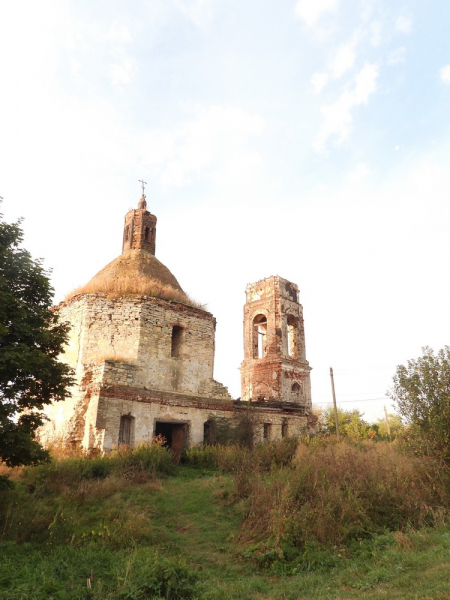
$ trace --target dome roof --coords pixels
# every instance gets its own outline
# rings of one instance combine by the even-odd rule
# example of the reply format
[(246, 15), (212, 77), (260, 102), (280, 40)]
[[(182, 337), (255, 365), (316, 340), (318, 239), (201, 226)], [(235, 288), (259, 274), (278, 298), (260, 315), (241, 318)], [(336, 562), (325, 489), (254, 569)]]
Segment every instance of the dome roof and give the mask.
[(110, 279), (112, 284), (114, 280), (120, 280), (124, 278), (145, 278), (165, 286), (169, 286), (179, 291), (183, 292), (182, 288), (175, 277), (166, 266), (159, 261), (155, 256), (143, 250), (137, 249), (132, 249), (125, 252), (109, 263), (88, 282), (89, 287), (99, 281), (105, 282)]
[(73, 293), (105, 293), (115, 295), (125, 295), (130, 294), (144, 296), (153, 296), (188, 303), (192, 303), (182, 289), (177, 280), (167, 267), (160, 262), (153, 254), (141, 249), (130, 249), (119, 256), (102, 269), (84, 286)]

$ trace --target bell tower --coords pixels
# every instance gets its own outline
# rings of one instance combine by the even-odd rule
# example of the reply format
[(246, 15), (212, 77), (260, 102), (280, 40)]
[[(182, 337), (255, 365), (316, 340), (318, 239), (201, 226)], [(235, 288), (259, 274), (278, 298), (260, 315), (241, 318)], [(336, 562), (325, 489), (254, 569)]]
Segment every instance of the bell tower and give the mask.
[(157, 218), (147, 210), (146, 196), (143, 194), (138, 204), (138, 208), (130, 210), (125, 216), (122, 253), (132, 249), (138, 249), (146, 251), (155, 256), (156, 228)]
[(303, 310), (299, 300), (299, 291), (297, 285), (277, 276), (273, 276), (253, 284), (249, 284), (246, 289), (246, 303), (244, 307), (244, 360), (241, 367), (241, 378), (242, 400), (250, 401), (267, 400), (295, 403), (303, 406), (306, 413), (311, 411), (310, 365), (306, 359)]

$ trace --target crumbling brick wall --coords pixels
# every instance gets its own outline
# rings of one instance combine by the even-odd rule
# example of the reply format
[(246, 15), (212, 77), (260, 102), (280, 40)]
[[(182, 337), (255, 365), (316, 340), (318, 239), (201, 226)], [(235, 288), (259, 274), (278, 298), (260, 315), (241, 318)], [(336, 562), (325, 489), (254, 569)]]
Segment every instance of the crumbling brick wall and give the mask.
[(244, 360), (241, 367), (242, 400), (274, 399), (301, 404), (311, 410), (310, 368), (306, 358), (303, 310), (299, 300), (298, 286), (278, 276), (274, 276), (246, 286), (246, 303), (244, 307)]

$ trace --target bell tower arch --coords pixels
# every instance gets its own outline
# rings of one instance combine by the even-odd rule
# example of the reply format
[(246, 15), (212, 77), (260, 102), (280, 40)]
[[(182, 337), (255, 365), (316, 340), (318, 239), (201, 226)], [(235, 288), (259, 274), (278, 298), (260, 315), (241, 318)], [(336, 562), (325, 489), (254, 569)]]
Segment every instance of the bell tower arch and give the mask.
[(244, 360), (241, 366), (241, 397), (245, 401), (273, 400), (298, 404), (304, 407), (306, 413), (311, 411), (311, 402), (310, 367), (306, 358), (303, 309), (299, 301), (299, 291), (297, 285), (277, 276), (272, 276), (253, 284), (249, 284), (246, 289), (246, 303), (244, 307)]

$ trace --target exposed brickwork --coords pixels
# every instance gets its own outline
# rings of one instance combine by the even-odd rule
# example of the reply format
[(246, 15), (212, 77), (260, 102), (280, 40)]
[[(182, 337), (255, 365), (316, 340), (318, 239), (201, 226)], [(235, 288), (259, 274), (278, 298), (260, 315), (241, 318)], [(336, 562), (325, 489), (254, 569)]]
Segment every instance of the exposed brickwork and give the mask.
[(310, 368), (306, 359), (303, 310), (299, 302), (299, 293), (296, 285), (280, 277), (274, 276), (246, 286), (246, 303), (244, 307), (244, 360), (241, 367), (242, 400), (254, 401), (260, 399), (272, 399), (301, 404), (308, 413), (311, 407)]
[[(127, 440), (131, 445), (151, 439), (157, 430), (168, 431), (177, 450), (186, 438), (188, 444), (201, 444), (204, 439), (204, 426), (211, 415), (233, 419), (251, 405), (256, 430), (255, 441), (275, 440), (287, 435), (302, 435), (311, 427), (309, 369), (305, 354), (302, 308), (298, 302), (298, 288), (277, 276), (247, 287), (247, 302), (245, 308), (245, 359), (242, 365), (242, 401), (233, 401), (226, 387), (213, 379), (216, 321), (210, 313), (183, 303), (149, 296), (127, 295), (112, 298), (104, 293), (85, 293), (76, 295), (57, 307), (62, 321), (67, 321), (71, 326), (68, 343), (63, 358), (74, 368), (76, 381), (70, 399), (45, 408), (50, 420), (41, 428), (40, 439), (45, 443), (60, 440), (78, 447), (108, 451), (122, 442), (126, 424)], [(147, 211), (145, 197), (141, 197), (138, 208), (126, 214), (122, 254), (97, 275), (107, 279), (134, 276), (156, 280), (182, 291), (175, 277), (155, 257), (156, 217)], [(264, 357), (258, 358), (258, 330), (264, 333), (260, 347)]]
[(130, 249), (141, 249), (155, 255), (156, 233), (156, 229), (157, 217), (146, 210), (147, 206), (145, 196), (142, 196), (137, 209), (130, 210), (125, 216), (122, 251), (123, 253)]

